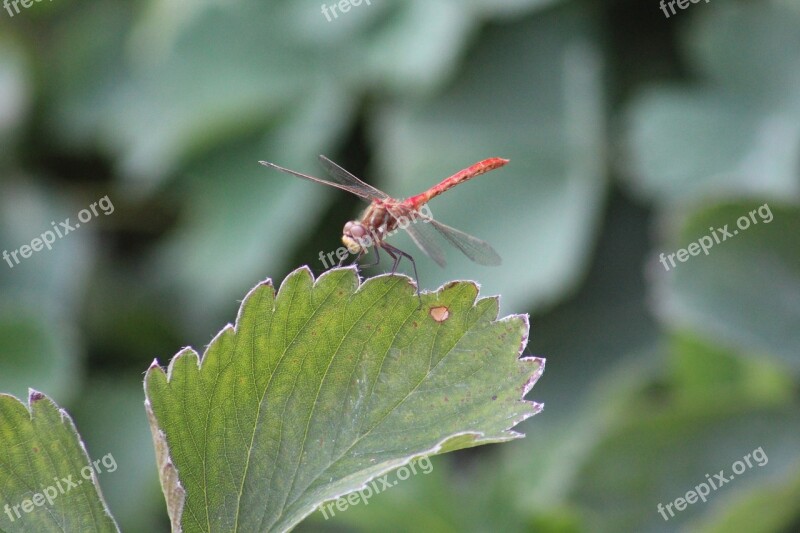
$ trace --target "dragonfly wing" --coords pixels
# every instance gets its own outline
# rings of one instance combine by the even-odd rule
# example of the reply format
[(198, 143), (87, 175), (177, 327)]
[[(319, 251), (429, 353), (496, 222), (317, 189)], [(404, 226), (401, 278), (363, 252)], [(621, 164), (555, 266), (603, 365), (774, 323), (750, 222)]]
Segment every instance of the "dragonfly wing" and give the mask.
[(372, 201), (375, 197), (368, 185), (358, 180), (361, 185), (349, 183), (343, 183), (326, 180), (301, 173), (288, 169), (267, 161), (260, 161), (259, 163), (267, 167), (298, 177), (322, 184), (335, 187), (346, 191), (356, 195), (367, 201)]
[(390, 198), (389, 196), (375, 187), (364, 182), (351, 173), (329, 159), (323, 155), (319, 155), (319, 159), (326, 171), (332, 182), (361, 190), (364, 193), (361, 196), (371, 199), (378, 199), (382, 200)]
[[(426, 222), (432, 219), (418, 212), (416, 220), (410, 221), (405, 230), (409, 235), (420, 250), (421, 250), (441, 267), (445, 267), (446, 263), (445, 255), (441, 248), (437, 243), (435, 233)], [(400, 218), (400, 216), (407, 216), (393, 210), (392, 215), (396, 218)]]
[(467, 234), (428, 217), (425, 217), (427, 221), (427, 225), (431, 225), (448, 241), (456, 247), (470, 259), (478, 264), (490, 266), (496, 266), (501, 264), (502, 260), (498, 253), (486, 242), (473, 236)]

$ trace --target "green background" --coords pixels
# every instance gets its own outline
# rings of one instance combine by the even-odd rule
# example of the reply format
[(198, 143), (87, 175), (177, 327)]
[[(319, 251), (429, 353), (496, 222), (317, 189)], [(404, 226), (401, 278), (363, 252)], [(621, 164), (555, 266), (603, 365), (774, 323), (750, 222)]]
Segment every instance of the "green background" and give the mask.
[[(666, 18), (656, 1), (434, 0), (371, 0), (328, 22), (318, 1), (179, 2), (51, 1), (0, 14), (0, 250), (14, 251), (107, 194), (114, 207), (14, 267), (0, 261), (0, 391), (26, 398), (28, 386), (43, 391), (71, 413), (93, 459), (112, 453), (120, 468), (98, 477), (112, 512), (124, 531), (167, 531), (168, 524), (143, 404), (142, 374), (156, 357), (164, 365), (183, 345), (202, 349), (235, 314), (246, 291), (267, 276), (278, 281), (302, 263), (323, 271), (318, 255), (340, 247), (341, 226), (363, 207), (355, 197), (262, 168), (259, 159), (320, 176), (316, 155), (322, 153), (396, 197), (413, 195), (478, 159), (508, 157), (511, 164), (450, 191), (430, 205), (437, 219), (491, 242), (504, 259), (502, 267), (478, 267), (448, 247), (448, 267), (441, 270), (401, 235), (392, 242), (416, 256), (422, 288), (433, 289), (451, 279), (476, 279), (484, 295), (501, 294), (501, 314), (531, 313), (530, 353), (548, 358), (545, 374), (527, 398), (545, 403), (544, 411), (520, 425), (527, 439), (435, 457), (431, 474), (418, 475), (326, 521), (318, 512), (298, 529), (305, 531), (795, 531), (800, 523), (800, 134), (800, 7), (790, 0), (698, 2)], [(761, 446), (768, 459), (667, 521), (656, 511)], [(667, 271), (658, 256), (673, 253), (766, 203), (772, 216)]]

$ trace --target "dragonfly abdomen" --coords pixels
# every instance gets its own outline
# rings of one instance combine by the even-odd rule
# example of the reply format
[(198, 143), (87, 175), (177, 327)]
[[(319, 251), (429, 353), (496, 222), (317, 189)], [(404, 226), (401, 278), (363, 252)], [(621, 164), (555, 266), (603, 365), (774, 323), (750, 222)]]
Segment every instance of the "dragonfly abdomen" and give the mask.
[(408, 202), (413, 208), (417, 209), (428, 202), (435, 197), (463, 182), (495, 169), (503, 166), (510, 161), (506, 159), (494, 157), (483, 160), (445, 179), (425, 192), (409, 198), (404, 202)]

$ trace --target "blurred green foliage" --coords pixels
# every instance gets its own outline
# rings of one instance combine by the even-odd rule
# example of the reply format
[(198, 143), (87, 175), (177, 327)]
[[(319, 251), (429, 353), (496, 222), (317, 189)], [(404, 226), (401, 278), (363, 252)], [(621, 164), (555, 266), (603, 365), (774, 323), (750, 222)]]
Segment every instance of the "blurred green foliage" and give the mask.
[[(797, 391), (800, 345), (800, 10), (794, 0), (702, 2), (665, 19), (656, 2), (504, 0), (372, 0), (328, 22), (315, 1), (223, 2), (74, 2), (59, 0), (0, 15), (0, 250), (15, 250), (107, 194), (116, 208), (12, 267), (0, 261), (0, 390), (22, 397), (34, 386), (71, 412), (93, 458), (112, 452), (120, 468), (99, 481), (123, 531), (149, 531), (168, 528), (142, 402), (141, 375), (155, 357), (164, 364), (183, 345), (202, 347), (234, 314), (245, 291), (266, 276), (278, 280), (301, 263), (322, 270), (317, 254), (337, 249), (342, 224), (362, 207), (348, 195), (267, 171), (256, 162), (263, 159), (315, 175), (320, 152), (397, 197), (408, 196), (482, 157), (508, 157), (511, 165), (449, 192), (430, 206), (438, 219), (491, 242), (505, 260), (500, 268), (478, 267), (450, 252), (446, 271), (416, 253), (422, 287), (433, 290), (446, 279), (477, 279), (484, 295), (502, 294), (502, 312), (532, 313), (531, 352), (547, 357), (547, 372), (530, 396), (547, 407), (520, 427), (529, 437), (513, 444), (434, 458), (434, 470), (327, 521), (316, 514), (301, 530), (360, 531), (794, 531), (800, 524), (800, 426)], [(760, 446), (770, 459), (667, 521), (656, 510)], [(658, 261), (767, 202), (774, 217), (667, 271)]]

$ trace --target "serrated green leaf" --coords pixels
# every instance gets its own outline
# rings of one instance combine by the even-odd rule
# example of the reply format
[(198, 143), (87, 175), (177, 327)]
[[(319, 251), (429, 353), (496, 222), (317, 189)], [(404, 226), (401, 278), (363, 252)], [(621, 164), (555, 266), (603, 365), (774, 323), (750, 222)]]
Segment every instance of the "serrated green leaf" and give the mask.
[(69, 415), (41, 393), (31, 390), (28, 408), (12, 395), (0, 394), (0, 506), (0, 530), (7, 532), (114, 532), (119, 531), (104, 502), (98, 482), (97, 474), (100, 470), (92, 467), (85, 448)]
[[(369, 480), (422, 456), (521, 437), (510, 428), (539, 411), (542, 406), (522, 400), (543, 371), (543, 359), (518, 357), (527, 339), (528, 327), (526, 316), (513, 316), (497, 321), (498, 299), (479, 298), (476, 284), (459, 281), (422, 296), (421, 306), (406, 276), (379, 276), (360, 285), (354, 269), (333, 269), (315, 280), (304, 267), (289, 275), (276, 295), (269, 281), (254, 288), (244, 300), (235, 327), (227, 326), (211, 343), (202, 358), (188, 347), (171, 361), (167, 374), (156, 364), (148, 371), (145, 383), (149, 410), (171, 517), (185, 531), (283, 531), (291, 528), (322, 503), (363, 487)], [(429, 309), (446, 305), (450, 316), (437, 323)]]

